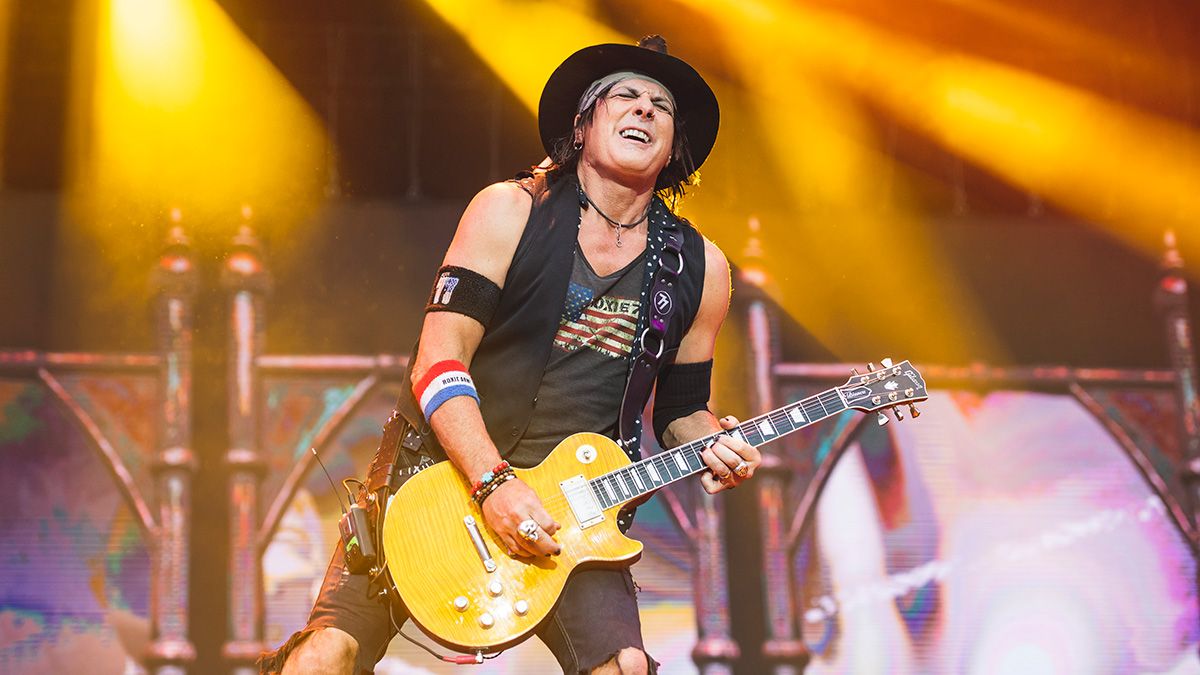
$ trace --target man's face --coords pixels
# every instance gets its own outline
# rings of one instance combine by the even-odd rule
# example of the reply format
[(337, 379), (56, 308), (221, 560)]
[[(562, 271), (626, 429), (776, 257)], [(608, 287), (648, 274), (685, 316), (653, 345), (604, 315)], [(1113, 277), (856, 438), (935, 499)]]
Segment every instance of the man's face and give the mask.
[(674, 108), (665, 90), (660, 85), (641, 79), (633, 78), (619, 82), (611, 88), (607, 95), (595, 103), (596, 109), (590, 125), (583, 130), (584, 159), (600, 168), (644, 179), (655, 179), (668, 162), (674, 142)]

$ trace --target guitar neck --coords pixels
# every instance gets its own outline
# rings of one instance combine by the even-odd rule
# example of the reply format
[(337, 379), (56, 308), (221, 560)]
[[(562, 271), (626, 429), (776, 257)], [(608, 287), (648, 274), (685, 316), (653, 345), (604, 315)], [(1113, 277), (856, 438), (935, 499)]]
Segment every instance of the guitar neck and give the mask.
[(848, 409), (836, 386), (815, 395), (743, 422), (733, 429), (712, 434), (633, 463), (627, 466), (588, 481), (592, 491), (604, 509), (614, 508), (674, 482), (706, 470), (707, 466), (701, 457), (701, 452), (719, 436), (725, 434), (741, 439), (754, 446), (762, 445)]

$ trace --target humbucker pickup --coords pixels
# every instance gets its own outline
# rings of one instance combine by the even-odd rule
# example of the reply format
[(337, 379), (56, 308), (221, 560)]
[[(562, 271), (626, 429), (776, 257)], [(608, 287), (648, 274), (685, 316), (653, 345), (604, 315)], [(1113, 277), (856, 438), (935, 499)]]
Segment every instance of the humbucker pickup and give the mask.
[(580, 474), (563, 481), (559, 484), (581, 528), (587, 528), (604, 520), (603, 510), (591, 490), (587, 480)]

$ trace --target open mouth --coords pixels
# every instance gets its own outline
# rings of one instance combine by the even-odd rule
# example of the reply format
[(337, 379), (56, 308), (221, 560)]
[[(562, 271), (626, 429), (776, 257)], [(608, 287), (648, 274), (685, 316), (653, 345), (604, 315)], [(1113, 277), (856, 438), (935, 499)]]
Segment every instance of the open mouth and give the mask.
[(620, 131), (619, 134), (621, 138), (634, 140), (646, 144), (650, 144), (650, 135), (640, 129), (632, 128), (628, 128)]

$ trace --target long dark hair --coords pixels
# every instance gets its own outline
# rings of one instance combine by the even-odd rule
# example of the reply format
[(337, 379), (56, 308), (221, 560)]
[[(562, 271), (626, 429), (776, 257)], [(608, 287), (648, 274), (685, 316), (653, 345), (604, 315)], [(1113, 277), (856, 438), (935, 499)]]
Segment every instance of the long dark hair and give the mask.
[[(685, 186), (698, 184), (698, 176), (691, 155), (683, 123), (678, 115), (673, 115), (674, 137), (670, 163), (662, 169), (656, 181), (655, 192), (672, 211), (685, 194)], [(598, 92), (594, 103), (581, 113), (570, 134), (558, 139), (554, 144), (550, 159), (553, 163), (548, 172), (551, 179), (574, 174), (582, 153), (582, 148), (575, 148), (575, 133), (592, 123), (597, 105), (603, 100), (617, 83), (612, 83)]]

